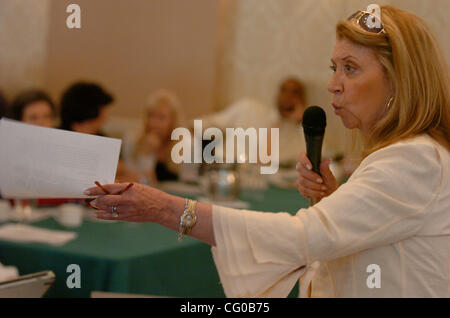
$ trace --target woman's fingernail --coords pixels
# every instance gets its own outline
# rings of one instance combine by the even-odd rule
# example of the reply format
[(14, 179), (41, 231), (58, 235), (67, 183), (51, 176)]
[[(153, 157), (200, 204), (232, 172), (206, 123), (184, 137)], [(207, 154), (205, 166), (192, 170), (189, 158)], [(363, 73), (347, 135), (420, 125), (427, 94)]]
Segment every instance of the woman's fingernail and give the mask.
[(321, 196), (325, 196), (326, 194), (323, 192), (321, 192)]
[(327, 190), (326, 186), (323, 186), (320, 188), (324, 191), (326, 191)]
[(319, 177), (316, 181), (316, 182), (321, 183), (323, 183), (323, 180), (320, 178)]
[(312, 166), (308, 164), (306, 166), (308, 170), (312, 170)]
[(91, 195), (91, 191), (87, 190), (86, 190), (82, 193), (85, 195), (90, 196)]
[(98, 201), (94, 200), (90, 202), (90, 205), (95, 208), (97, 208), (97, 204), (96, 206), (97, 202)]

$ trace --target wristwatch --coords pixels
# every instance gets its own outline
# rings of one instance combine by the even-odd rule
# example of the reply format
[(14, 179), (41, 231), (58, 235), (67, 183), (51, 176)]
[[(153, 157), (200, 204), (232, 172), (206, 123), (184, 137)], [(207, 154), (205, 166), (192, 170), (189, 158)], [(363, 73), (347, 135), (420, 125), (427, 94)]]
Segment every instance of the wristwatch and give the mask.
[(188, 199), (186, 199), (185, 208), (183, 213), (180, 218), (180, 221), (178, 237), (178, 241), (181, 242), (184, 235), (188, 235), (191, 231), (192, 229), (195, 225), (197, 220), (197, 216), (195, 211), (196, 207), (197, 201)]

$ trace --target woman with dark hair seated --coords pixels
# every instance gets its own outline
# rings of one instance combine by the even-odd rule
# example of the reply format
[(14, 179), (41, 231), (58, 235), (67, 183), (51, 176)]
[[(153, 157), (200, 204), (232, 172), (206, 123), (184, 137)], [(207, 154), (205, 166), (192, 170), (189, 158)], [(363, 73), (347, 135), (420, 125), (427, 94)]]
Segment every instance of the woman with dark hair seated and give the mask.
[(90, 134), (99, 135), (103, 135), (101, 131), (103, 125), (106, 119), (106, 106), (112, 103), (114, 99), (112, 95), (107, 92), (98, 84), (85, 82), (77, 82), (69, 87), (63, 94), (61, 101), (61, 129)]
[[(19, 121), (29, 124), (45, 127), (54, 128), (56, 111), (54, 103), (47, 93), (38, 89), (31, 89), (21, 92), (16, 96), (11, 104), (7, 109), (7, 117)], [(37, 205), (52, 205), (67, 202), (64, 200), (46, 200), (39, 199), (34, 203)], [(15, 204), (19, 204), (26, 206), (31, 203), (26, 200), (19, 200)]]
[[(71, 85), (63, 94), (61, 100), (61, 124), (59, 128), (76, 132), (98, 135), (103, 136), (101, 129), (106, 118), (105, 109), (113, 100), (113, 97), (97, 84), (84, 82), (78, 82)], [(57, 205), (65, 203), (77, 203), (84, 204), (84, 200), (70, 199), (39, 199), (37, 202), (38, 205)]]
[(7, 117), (30, 124), (46, 127), (50, 128), (54, 126), (55, 112), (55, 106), (48, 94), (41, 90), (37, 89), (30, 89), (22, 92), (15, 97), (7, 112)]

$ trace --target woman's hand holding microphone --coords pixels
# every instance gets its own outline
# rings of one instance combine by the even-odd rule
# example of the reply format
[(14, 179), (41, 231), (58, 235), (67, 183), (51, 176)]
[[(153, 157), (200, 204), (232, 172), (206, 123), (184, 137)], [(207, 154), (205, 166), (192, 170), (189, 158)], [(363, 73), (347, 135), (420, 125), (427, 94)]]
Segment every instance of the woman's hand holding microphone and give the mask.
[(321, 162), (320, 169), (321, 176), (318, 174), (312, 171), (312, 165), (305, 152), (300, 154), (300, 161), (299, 161), (296, 168), (298, 175), (296, 185), (299, 192), (304, 196), (308, 198), (314, 198), (318, 201), (334, 192), (339, 187), (336, 179), (330, 170), (329, 165), (332, 159), (327, 159)]

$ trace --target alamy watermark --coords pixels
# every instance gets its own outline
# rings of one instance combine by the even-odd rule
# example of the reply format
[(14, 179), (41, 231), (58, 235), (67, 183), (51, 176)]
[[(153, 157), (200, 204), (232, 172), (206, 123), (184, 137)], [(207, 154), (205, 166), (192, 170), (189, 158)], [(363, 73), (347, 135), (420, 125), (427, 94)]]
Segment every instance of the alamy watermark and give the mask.
[[(225, 144), (222, 130), (212, 127), (207, 129), (203, 132), (201, 120), (194, 120), (194, 138), (192, 138), (191, 132), (186, 128), (177, 128), (172, 131), (171, 139), (179, 141), (172, 147), (171, 155), (172, 161), (177, 164), (182, 163), (248, 163), (261, 163), (260, 174), (274, 174), (278, 171), (279, 165), (279, 128), (270, 128), (270, 152), (267, 146), (269, 145), (268, 128), (249, 128), (245, 130), (242, 128), (226, 128)], [(201, 140), (212, 140), (202, 151)], [(248, 150), (246, 147), (248, 137)]]
[(366, 271), (368, 273), (372, 273), (367, 277), (366, 284), (369, 289), (371, 289), (377, 288), (377, 289), (381, 288), (381, 269), (379, 265), (375, 264), (371, 264), (367, 266)]
[(81, 27), (81, 9), (79, 5), (77, 4), (69, 4), (66, 9), (66, 12), (71, 14), (67, 17), (66, 21), (66, 25), (69, 29), (73, 29), (75, 28), (80, 29)]
[(66, 272), (71, 274), (67, 277), (66, 282), (66, 286), (70, 289), (77, 288), (81, 288), (81, 269), (79, 265), (77, 264), (71, 264), (67, 266)]

